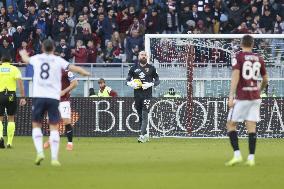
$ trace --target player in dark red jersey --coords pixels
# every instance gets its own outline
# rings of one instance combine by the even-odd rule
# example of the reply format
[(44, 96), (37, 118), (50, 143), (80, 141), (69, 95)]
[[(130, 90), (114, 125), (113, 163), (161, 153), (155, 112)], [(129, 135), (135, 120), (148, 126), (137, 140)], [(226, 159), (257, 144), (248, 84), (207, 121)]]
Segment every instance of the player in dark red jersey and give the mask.
[[(63, 120), (63, 123), (65, 127), (65, 131), (68, 141), (66, 148), (68, 151), (72, 151), (73, 149), (73, 128), (71, 124), (71, 116), (70, 97), (70, 93), (73, 89), (77, 87), (78, 83), (78, 82), (76, 78), (72, 72), (63, 70), (62, 73), (62, 78), (61, 82), (62, 86), (61, 97), (59, 107), (60, 113)], [(49, 146), (49, 141), (48, 141), (44, 143), (44, 148), (48, 148)]]
[[(239, 149), (237, 131), (237, 122), (245, 122), (249, 137), (249, 155), (246, 164), (250, 166), (254, 166), (255, 162), (254, 158), (256, 142), (256, 122), (260, 121), (260, 105), (261, 103), (260, 92), (265, 89), (268, 83), (268, 76), (266, 72), (264, 60), (257, 54), (252, 52), (254, 41), (253, 37), (249, 35), (245, 35), (242, 39), (241, 44), (242, 51), (236, 54), (232, 59), (232, 64), (233, 70), (232, 75), (231, 86), (228, 105), (230, 109), (227, 122), (227, 129), (231, 144), (234, 150), (234, 155), (233, 159), (226, 163), (227, 166), (231, 166), (242, 162), (242, 157)], [(262, 81), (259, 87), (257, 81), (260, 75), (263, 77)]]

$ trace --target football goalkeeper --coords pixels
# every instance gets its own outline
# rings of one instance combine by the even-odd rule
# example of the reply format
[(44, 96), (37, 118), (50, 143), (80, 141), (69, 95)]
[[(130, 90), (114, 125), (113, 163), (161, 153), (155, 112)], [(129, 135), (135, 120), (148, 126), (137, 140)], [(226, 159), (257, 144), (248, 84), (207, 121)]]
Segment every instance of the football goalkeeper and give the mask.
[(134, 89), (134, 93), (135, 107), (137, 111), (139, 118), (139, 123), (141, 131), (141, 133), (138, 139), (138, 143), (143, 143), (149, 141), (149, 137), (147, 134), (148, 115), (150, 106), (150, 101), (152, 97), (152, 87), (155, 86), (159, 85), (160, 81), (155, 67), (147, 63), (147, 55), (145, 51), (140, 51), (138, 59), (139, 59), (139, 63), (133, 66), (129, 71), (127, 79), (127, 85), (133, 88)]

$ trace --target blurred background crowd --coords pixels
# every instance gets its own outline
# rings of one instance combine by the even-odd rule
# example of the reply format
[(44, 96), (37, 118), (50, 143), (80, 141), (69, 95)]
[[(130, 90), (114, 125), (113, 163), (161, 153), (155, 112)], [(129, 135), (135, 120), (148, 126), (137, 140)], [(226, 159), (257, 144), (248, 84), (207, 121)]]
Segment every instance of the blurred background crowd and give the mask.
[(47, 38), (51, 38), (55, 40), (56, 44), (56, 54), (69, 61), (77, 63), (118, 63), (127, 62), (132, 63), (137, 61), (138, 52), (144, 48), (144, 34), (150, 33), (152, 34), (165, 33), (169, 34), (182, 33), (212, 33), (216, 34), (221, 33), (272, 33), (277, 34), (284, 33), (284, 0), (4, 0), (0, 2), (0, 29), (1, 33), (0, 40), (0, 55), (10, 53), (16, 63), (22, 62), (18, 51), (24, 48), (32, 55), (37, 54), (41, 52), (40, 43)]

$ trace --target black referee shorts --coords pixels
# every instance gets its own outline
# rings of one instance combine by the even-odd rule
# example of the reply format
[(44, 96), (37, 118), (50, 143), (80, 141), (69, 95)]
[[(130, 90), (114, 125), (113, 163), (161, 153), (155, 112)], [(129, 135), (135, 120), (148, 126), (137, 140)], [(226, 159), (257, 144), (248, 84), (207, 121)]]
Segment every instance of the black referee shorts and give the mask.
[(8, 116), (12, 116), (16, 114), (17, 108), (17, 103), (16, 92), (12, 92), (8, 91), (6, 92), (0, 92), (0, 116), (4, 116), (5, 114), (5, 108), (7, 113)]

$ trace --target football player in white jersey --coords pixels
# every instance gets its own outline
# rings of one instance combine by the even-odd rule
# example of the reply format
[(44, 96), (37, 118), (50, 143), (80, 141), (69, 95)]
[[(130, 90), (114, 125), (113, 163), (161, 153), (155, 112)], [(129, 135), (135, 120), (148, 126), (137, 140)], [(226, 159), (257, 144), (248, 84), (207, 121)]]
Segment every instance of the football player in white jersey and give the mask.
[(33, 130), (32, 131), (32, 136), (37, 153), (37, 156), (35, 162), (36, 165), (40, 165), (41, 161), (45, 159), (43, 148), (43, 136), (41, 128), (43, 119), (45, 112), (48, 112), (50, 131), (51, 164), (51, 165), (55, 166), (59, 166), (61, 165), (58, 160), (58, 155), (60, 139), (58, 128), (58, 124), (61, 118), (59, 111), (59, 102), (61, 94), (61, 85), (62, 69), (67, 70), (78, 73), (84, 76), (89, 76), (90, 73), (79, 67), (70, 64), (65, 60), (58, 56), (54, 55), (54, 45), (52, 40), (46, 39), (42, 44), (42, 48), (43, 52), (44, 53), (29, 57), (27, 51), (23, 50), (19, 52), (21, 56), (23, 61), (32, 65), (34, 70), (33, 83), (33, 96), (32, 119)]

